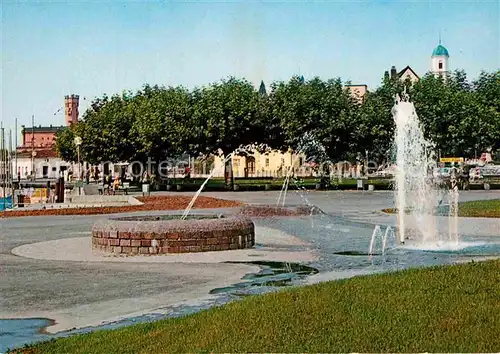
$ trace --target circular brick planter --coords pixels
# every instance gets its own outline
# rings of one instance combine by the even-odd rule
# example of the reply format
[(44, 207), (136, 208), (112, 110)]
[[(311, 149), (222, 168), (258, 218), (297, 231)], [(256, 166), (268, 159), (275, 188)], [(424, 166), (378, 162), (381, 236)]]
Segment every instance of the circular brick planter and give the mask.
[(316, 206), (310, 205), (292, 205), (282, 206), (270, 205), (250, 204), (242, 207), (239, 212), (239, 215), (251, 217), (261, 217), (284, 216), (305, 216), (323, 214), (324, 212)]
[(96, 222), (92, 229), (92, 248), (100, 251), (117, 254), (138, 255), (198, 252), (230, 250), (249, 248), (253, 247), (255, 243), (254, 223), (249, 219), (239, 216), (220, 217), (213, 215), (206, 215), (190, 216), (185, 220), (181, 220), (179, 215), (172, 215), (168, 216), (149, 216), (114, 218)]

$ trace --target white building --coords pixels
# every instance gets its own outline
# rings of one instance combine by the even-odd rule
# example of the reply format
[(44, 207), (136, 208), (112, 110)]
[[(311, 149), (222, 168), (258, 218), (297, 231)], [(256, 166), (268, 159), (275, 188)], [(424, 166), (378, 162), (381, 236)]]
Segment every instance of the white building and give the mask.
[[(306, 163), (306, 156), (303, 154), (298, 155), (291, 152), (282, 152), (274, 150), (267, 153), (260, 153), (257, 151), (253, 151), (246, 156), (232, 156), (232, 162), (233, 176), (237, 178), (240, 177), (280, 177), (286, 175), (292, 165), (295, 176), (309, 176), (314, 173), (313, 168)], [(224, 160), (220, 157), (215, 157), (214, 162), (215, 176), (220, 177), (224, 177)]]
[(431, 58), (431, 72), (442, 77), (446, 78), (449, 72), (449, 53), (447, 49), (442, 45), (440, 40), (438, 46), (433, 50)]
[[(450, 70), (449, 65), (449, 53), (447, 49), (441, 44), (440, 40), (438, 45), (433, 51), (431, 57), (430, 68), (430, 72), (437, 76), (441, 76), (445, 78), (448, 76)], [(407, 66), (399, 72), (397, 71), (395, 66), (392, 66), (390, 72), (388, 71), (385, 72), (386, 77), (397, 78), (403, 82), (409, 79), (413, 83), (417, 83), (420, 79), (419, 75), (409, 66)]]
[[(66, 162), (56, 155), (55, 151), (49, 148), (49, 149), (36, 149), (33, 154), (31, 150), (18, 150), (17, 155), (17, 159), (13, 158), (12, 161), (14, 174), (13, 179), (16, 180), (20, 178), (21, 180), (28, 179), (34, 171), (35, 179), (55, 179), (57, 178), (66, 171), (73, 168), (72, 163)], [(17, 164), (17, 172), (15, 172)], [(77, 170), (79, 168), (75, 166)]]

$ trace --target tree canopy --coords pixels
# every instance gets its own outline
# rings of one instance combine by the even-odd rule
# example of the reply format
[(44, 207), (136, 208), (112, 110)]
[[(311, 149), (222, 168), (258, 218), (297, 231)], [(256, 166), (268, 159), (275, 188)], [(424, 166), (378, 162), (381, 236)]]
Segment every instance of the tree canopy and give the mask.
[(278, 150), (298, 149), (304, 136), (312, 136), (322, 145), (330, 161), (353, 160), (368, 151), (371, 159), (382, 161), (388, 159), (393, 137), (394, 123), (391, 113), (395, 94), (407, 90), (420, 118), (426, 137), (434, 143), (440, 155), (471, 157), (488, 149), (500, 150), (500, 71), (481, 73), (475, 81), (469, 81), (464, 71), (455, 71), (445, 79), (428, 74), (413, 85), (385, 75), (379, 88), (366, 94), (362, 100), (353, 96), (345, 83), (340, 78), (325, 80), (315, 77), (309, 80), (296, 76), (287, 81), (272, 82), (268, 91), (263, 81), (257, 89), (248, 80), (232, 77), (192, 90), (181, 87), (144, 86), (136, 92), (125, 92), (111, 96), (104, 95), (93, 100), (80, 122), (59, 132), (56, 141), (56, 150), (64, 160), (75, 161), (74, 136), (82, 137), (81, 158), (91, 163), (139, 160), (145, 162), (148, 158), (158, 160), (186, 153), (193, 155), (229, 154), (242, 145), (253, 144), (266, 144)]

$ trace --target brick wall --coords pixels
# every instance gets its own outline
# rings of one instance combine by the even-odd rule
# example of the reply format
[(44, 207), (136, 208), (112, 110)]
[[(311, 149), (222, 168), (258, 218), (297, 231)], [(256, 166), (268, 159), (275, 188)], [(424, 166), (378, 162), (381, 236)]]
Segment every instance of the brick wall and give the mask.
[[(161, 221), (149, 230), (132, 230), (126, 225), (122, 225), (118, 222), (114, 222), (112, 228), (108, 225), (95, 225), (92, 232), (92, 245), (93, 249), (115, 254), (142, 255), (197, 252), (232, 250), (254, 247), (255, 241), (254, 224), (250, 221), (243, 222), (236, 218), (232, 224), (230, 219), (221, 219), (220, 224), (216, 220), (205, 220), (208, 227), (189, 227), (184, 230), (178, 226), (178, 220), (172, 223)], [(185, 223), (196, 223), (201, 220), (186, 220)], [(163, 230), (159, 230), (158, 224), (163, 226)], [(131, 223), (124, 220), (124, 224)], [(143, 223), (156, 223), (149, 221)]]

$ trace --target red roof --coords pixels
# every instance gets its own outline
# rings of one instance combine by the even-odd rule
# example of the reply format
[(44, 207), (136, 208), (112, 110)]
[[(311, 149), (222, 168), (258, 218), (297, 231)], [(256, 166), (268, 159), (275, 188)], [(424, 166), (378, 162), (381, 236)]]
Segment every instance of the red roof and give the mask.
[[(33, 151), (37, 152), (36, 153), (35, 158), (53, 158), (58, 157), (58, 156), (55, 150), (50, 148), (34, 148)], [(17, 152), (17, 156), (20, 157), (31, 157), (32, 155), (32, 151), (31, 149), (20, 149), (18, 148)]]

